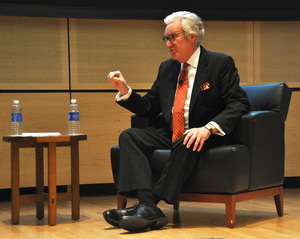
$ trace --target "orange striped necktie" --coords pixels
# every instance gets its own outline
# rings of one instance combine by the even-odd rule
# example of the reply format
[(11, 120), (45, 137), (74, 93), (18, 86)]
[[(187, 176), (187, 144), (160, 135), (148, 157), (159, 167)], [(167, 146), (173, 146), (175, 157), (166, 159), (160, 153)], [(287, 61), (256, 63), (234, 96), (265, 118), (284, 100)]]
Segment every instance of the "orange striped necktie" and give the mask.
[(173, 129), (172, 142), (176, 141), (182, 137), (185, 130), (184, 127), (184, 105), (185, 103), (188, 86), (188, 75), (187, 68), (189, 64), (188, 63), (184, 63), (183, 68), (181, 72), (179, 77), (179, 81), (177, 85), (177, 88), (174, 102), (173, 107)]

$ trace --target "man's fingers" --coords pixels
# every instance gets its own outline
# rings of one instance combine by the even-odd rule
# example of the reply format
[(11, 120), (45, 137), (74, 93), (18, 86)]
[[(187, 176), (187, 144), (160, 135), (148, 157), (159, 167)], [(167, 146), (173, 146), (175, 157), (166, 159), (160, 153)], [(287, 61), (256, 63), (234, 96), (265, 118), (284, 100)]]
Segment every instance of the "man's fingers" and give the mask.
[(119, 78), (122, 76), (120, 71), (112, 71), (114, 72), (109, 72), (107, 77), (108, 79)]

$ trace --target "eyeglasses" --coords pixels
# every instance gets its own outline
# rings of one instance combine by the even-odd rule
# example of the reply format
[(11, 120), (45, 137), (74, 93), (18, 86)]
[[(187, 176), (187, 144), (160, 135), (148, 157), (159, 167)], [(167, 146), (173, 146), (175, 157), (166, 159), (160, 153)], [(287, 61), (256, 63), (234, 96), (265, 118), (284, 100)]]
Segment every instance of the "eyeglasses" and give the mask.
[(173, 42), (176, 40), (178, 34), (185, 32), (183, 31), (181, 32), (177, 32), (179, 33), (172, 34), (168, 36), (163, 37), (162, 39), (165, 43), (166, 45), (168, 41)]

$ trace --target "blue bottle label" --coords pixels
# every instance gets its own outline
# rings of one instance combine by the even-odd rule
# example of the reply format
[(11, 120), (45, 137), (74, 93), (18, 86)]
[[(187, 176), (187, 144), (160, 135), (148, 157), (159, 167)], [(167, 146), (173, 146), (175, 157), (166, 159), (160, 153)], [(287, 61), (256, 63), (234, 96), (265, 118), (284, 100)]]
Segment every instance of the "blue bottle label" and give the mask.
[(79, 121), (79, 112), (69, 112), (69, 121)]
[(11, 116), (11, 122), (22, 122), (22, 113), (12, 113)]

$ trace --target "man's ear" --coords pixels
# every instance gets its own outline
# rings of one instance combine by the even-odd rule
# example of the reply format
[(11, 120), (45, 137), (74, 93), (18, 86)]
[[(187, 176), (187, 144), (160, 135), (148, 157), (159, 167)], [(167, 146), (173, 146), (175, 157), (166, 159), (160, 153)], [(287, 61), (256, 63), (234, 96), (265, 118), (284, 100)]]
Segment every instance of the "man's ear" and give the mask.
[(191, 34), (190, 33), (189, 38), (192, 42), (193, 43), (195, 43), (196, 39), (196, 35), (195, 34)]

